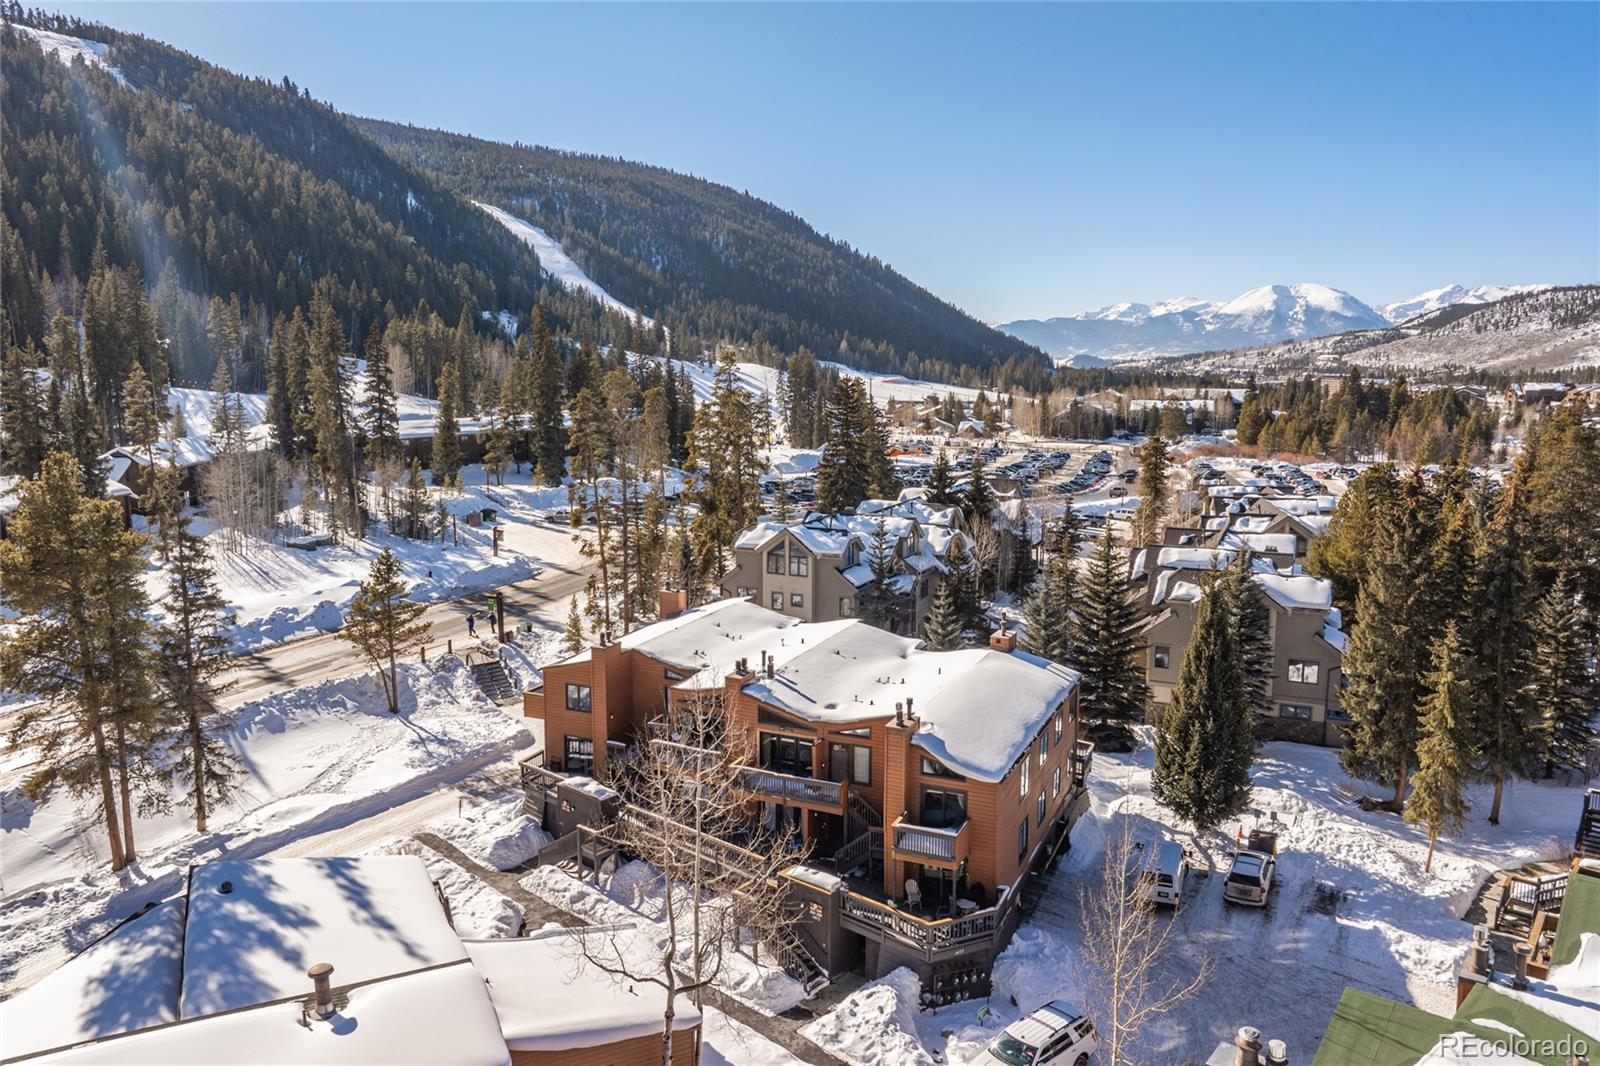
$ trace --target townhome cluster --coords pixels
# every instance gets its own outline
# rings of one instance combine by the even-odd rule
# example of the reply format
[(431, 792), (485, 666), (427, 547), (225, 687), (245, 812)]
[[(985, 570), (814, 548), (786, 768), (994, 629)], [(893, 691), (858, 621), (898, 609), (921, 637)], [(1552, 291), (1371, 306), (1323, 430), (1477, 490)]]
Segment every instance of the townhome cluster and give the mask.
[(919, 490), (907, 490), (899, 500), (865, 500), (854, 514), (810, 514), (796, 522), (763, 521), (744, 531), (734, 543), (734, 564), (722, 581), (722, 595), (742, 597), (804, 621), (823, 622), (856, 616), (862, 589), (874, 579), (873, 552), (881, 522), (889, 554), (890, 588), (903, 607), (895, 621), (896, 632), (920, 633), (940, 580), (948, 570), (947, 562), (952, 545), (958, 540), (970, 555), (973, 543), (965, 531), (959, 507), (938, 508), (921, 500)]
[[(918, 971), (930, 1001), (965, 997), (986, 990), (990, 965), (1021, 919), (1030, 875), (1053, 859), (1088, 800), (1084, 787), (1093, 748), (1079, 740), (1077, 672), (1017, 650), (1015, 633), (996, 632), (987, 647), (939, 653), (858, 620), (807, 621), (737, 597), (686, 610), (680, 596), (663, 604), (664, 620), (546, 667), (542, 687), (525, 693), (525, 714), (543, 720), (547, 749), (525, 769), (531, 805), (555, 833), (578, 829), (571, 812), (591, 811), (576, 821), (603, 819), (609, 796), (595, 785), (624, 775), (632, 749), (652, 741), (651, 723), (674, 701), (716, 691), (727, 732), (749, 741), (752, 763), (740, 779), (752, 822), (789, 829), (808, 857), (790, 873), (795, 894), (810, 903), (798, 933), (818, 971), (833, 974), (857, 969), (874, 978), (905, 964)], [(786, 530), (783, 548), (800, 541)]]

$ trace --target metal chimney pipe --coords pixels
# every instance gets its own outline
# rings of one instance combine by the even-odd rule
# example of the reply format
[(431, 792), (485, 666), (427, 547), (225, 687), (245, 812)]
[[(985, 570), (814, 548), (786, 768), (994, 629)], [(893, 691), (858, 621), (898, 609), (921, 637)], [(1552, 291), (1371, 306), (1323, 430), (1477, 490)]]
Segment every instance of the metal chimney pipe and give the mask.
[(1259, 1030), (1249, 1025), (1239, 1029), (1234, 1041), (1236, 1050), (1235, 1066), (1260, 1066), (1261, 1034)]
[(314, 982), (315, 1011), (318, 1017), (325, 1018), (331, 1015), (334, 1011), (332, 998), (331, 977), (334, 968), (330, 963), (322, 962), (313, 965), (306, 973)]
[(1265, 1061), (1268, 1066), (1288, 1066), (1288, 1055), (1286, 1043), (1281, 1040), (1273, 1039), (1266, 1044)]
[(1489, 931), (1486, 925), (1479, 924), (1474, 927), (1470, 965), (1474, 974), (1484, 977), (1493, 976), (1493, 954)]

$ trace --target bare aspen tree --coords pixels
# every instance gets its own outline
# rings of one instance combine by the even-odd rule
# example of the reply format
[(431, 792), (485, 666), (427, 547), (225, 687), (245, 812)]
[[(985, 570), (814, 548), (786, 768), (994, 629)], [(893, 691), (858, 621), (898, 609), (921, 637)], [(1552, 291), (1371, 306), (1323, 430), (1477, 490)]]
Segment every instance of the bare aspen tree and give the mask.
[(603, 832), (623, 851), (654, 867), (661, 892), (650, 917), (666, 926), (658, 952), (639, 952), (636, 941), (621, 932), (595, 929), (579, 935), (584, 960), (610, 975), (663, 988), (662, 1066), (672, 1063), (671, 1040), (678, 996), (688, 995), (698, 1002), (704, 989), (718, 979), (734, 952), (747, 951), (757, 958), (764, 947), (781, 960), (796, 948), (791, 926), (794, 916), (782, 873), (802, 859), (791, 838), (763, 828), (755, 818), (754, 801), (740, 787), (742, 768), (750, 765), (753, 747), (749, 737), (727, 731), (722, 691), (676, 695), (652, 739), (642, 745), (615, 782), (625, 801), (615, 822)]
[(1131, 820), (1126, 819), (1109, 835), (1100, 879), (1080, 892), (1082, 951), (1089, 979), (1084, 982), (1089, 1008), (1100, 1032), (1108, 1066), (1133, 1066), (1144, 1029), (1196, 993), (1208, 979), (1211, 963), (1204, 957), (1191, 975), (1171, 975), (1162, 968), (1181, 952), (1167, 947), (1175, 923), (1162, 917), (1142, 896), (1140, 878), (1148, 858), (1135, 844)]

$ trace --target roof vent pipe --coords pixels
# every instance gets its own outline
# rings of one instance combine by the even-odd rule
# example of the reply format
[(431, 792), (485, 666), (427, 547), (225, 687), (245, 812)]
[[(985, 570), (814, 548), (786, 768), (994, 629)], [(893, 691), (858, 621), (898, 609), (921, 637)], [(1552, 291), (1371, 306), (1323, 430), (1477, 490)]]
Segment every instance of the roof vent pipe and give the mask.
[(1274, 1039), (1267, 1042), (1265, 1053), (1265, 1061), (1268, 1066), (1288, 1066), (1288, 1056), (1286, 1043), (1282, 1040)]
[(1235, 1059), (1235, 1066), (1260, 1066), (1259, 1052), (1262, 1046), (1260, 1031), (1254, 1027), (1246, 1026), (1239, 1029), (1234, 1041), (1236, 1050)]
[(319, 1018), (327, 1018), (334, 1012), (331, 982), (331, 975), (334, 969), (331, 964), (324, 962), (315, 964), (307, 971), (307, 975), (314, 981), (315, 1012)]

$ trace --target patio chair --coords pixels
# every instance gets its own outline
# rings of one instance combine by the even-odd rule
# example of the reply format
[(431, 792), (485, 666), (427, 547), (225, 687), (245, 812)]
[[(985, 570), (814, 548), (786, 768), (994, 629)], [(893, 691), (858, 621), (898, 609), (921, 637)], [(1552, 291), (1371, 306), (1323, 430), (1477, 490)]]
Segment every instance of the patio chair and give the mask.
[(922, 893), (918, 881), (914, 878), (908, 878), (905, 884), (906, 901), (909, 909), (922, 910)]

